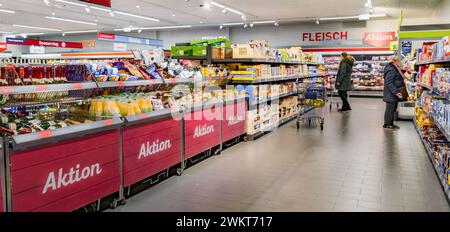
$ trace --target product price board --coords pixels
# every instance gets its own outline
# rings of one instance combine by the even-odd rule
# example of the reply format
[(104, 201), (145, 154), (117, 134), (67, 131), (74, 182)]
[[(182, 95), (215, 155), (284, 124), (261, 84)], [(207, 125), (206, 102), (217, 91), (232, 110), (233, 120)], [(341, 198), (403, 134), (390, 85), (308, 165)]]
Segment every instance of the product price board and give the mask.
[[(72, 211), (77, 209), (120, 190), (120, 132), (119, 128), (111, 129), (114, 123), (111, 119), (109, 130), (92, 134), (35, 147), (27, 148), (23, 150), (13, 150), (9, 151), (11, 183), (11, 199), (12, 211), (17, 212), (63, 212)], [(43, 141), (51, 138), (51, 134), (42, 137)]]
[(222, 140), (227, 141), (237, 137), (246, 133), (246, 119), (247, 105), (244, 97), (236, 101), (226, 102), (223, 111), (222, 132)]
[(202, 107), (192, 107), (190, 111), (186, 113), (185, 118), (185, 159), (193, 158), (192, 157), (218, 145), (220, 145), (221, 141), (220, 139), (221, 133), (220, 126), (221, 128), (221, 116), (222, 104), (206, 104)]
[(182, 146), (182, 123), (181, 119), (173, 118), (170, 112), (159, 118), (152, 119), (153, 115), (149, 115), (145, 114), (140, 117), (144, 120), (150, 117), (150, 120), (143, 121), (131, 124), (134, 120), (130, 118), (123, 131), (123, 154), (124, 158), (123, 163), (124, 186), (127, 187), (144, 179), (167, 169), (181, 162)]

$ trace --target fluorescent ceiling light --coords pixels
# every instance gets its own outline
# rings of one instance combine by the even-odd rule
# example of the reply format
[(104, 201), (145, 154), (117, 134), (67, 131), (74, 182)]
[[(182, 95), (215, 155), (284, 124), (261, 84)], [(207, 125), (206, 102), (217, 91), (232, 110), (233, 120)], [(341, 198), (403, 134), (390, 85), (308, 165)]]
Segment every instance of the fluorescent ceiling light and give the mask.
[(227, 8), (225, 6), (216, 2), (211, 2), (212, 5), (222, 8)]
[(137, 15), (125, 12), (119, 11), (114, 11), (114, 13), (127, 16), (143, 19), (148, 20), (159, 22), (161, 21), (158, 19), (153, 18), (139, 15)]
[(224, 12), (228, 11), (241, 15), (243, 15), (243, 13), (239, 11), (232, 8), (227, 7), (219, 3), (215, 2), (211, 2), (211, 5), (218, 6), (216, 7), (222, 8), (226, 11)]
[(340, 17), (328, 17), (320, 18), (321, 21), (334, 20), (338, 20), (353, 19), (357, 19), (360, 17), (358, 16), (344, 16)]
[(277, 22), (273, 20), (271, 21), (257, 21), (251, 22), (254, 24), (271, 24)]
[(241, 23), (225, 23), (221, 25), (228, 26), (241, 25), (245, 24), (243, 22)]
[(45, 35), (45, 33), (23, 33), (29, 36), (36, 36), (41, 35)]
[(15, 14), (16, 12), (12, 10), (0, 9), (0, 12), (12, 14)]
[(86, 30), (84, 31), (68, 31), (63, 33), (68, 34), (73, 34), (88, 33), (95, 33), (99, 31), (97, 30)]
[(52, 0), (54, 1), (64, 3), (78, 6), (83, 7), (87, 7), (87, 5), (73, 2), (69, 1), (61, 0)]
[(47, 16), (44, 18), (48, 19), (62, 21), (76, 23), (90, 25), (96, 26), (97, 24), (98, 23), (87, 22), (85, 21), (75, 20), (63, 18), (53, 17)]
[(191, 25), (184, 25), (180, 26), (169, 26), (153, 27), (149, 27), (141, 28), (139, 29), (146, 30), (151, 30), (166, 29), (170, 29), (185, 28), (190, 28), (193, 26)]
[(51, 31), (56, 31), (60, 32), (62, 30), (57, 29), (49, 28), (40, 27), (32, 26), (23, 25), (13, 24), (13, 27), (27, 28), (34, 29), (42, 30)]
[(92, 6), (89, 8), (96, 10), (107, 12), (108, 12), (112, 11), (109, 9), (98, 7)]
[(229, 11), (240, 15), (244, 14), (243, 13), (237, 10), (230, 8), (225, 8)]
[(385, 17), (387, 17), (387, 14), (374, 14), (370, 15), (370, 18)]
[(0, 31), (0, 34), (12, 34), (12, 32)]

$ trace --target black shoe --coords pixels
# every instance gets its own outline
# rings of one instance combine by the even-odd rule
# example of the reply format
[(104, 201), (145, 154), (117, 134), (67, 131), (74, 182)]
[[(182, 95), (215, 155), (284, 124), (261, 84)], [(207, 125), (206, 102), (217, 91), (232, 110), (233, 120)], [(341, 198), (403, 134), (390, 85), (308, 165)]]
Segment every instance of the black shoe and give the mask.
[(390, 125), (383, 125), (383, 128), (386, 129), (390, 129), (394, 130), (396, 128), (394, 126)]
[(392, 125), (394, 129), (400, 129), (400, 127), (396, 125)]

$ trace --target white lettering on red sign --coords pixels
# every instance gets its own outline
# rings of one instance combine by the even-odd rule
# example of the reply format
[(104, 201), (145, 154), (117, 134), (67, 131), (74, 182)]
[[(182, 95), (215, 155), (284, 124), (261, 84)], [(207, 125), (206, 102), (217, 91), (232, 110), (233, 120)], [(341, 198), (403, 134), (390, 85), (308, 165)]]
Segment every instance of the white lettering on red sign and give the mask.
[(212, 133), (214, 132), (214, 126), (212, 125), (209, 126), (205, 124), (206, 125), (201, 126), (197, 126), (195, 129), (194, 138), (198, 138)]
[(396, 40), (396, 33), (394, 32), (368, 32), (370, 33), (365, 33), (364, 36), (363, 42), (366, 44), (372, 45), (378, 47), (388, 46), (390, 43), (391, 42)]
[(160, 141), (158, 139), (152, 143), (149, 142), (142, 144), (139, 155), (138, 159), (145, 158), (149, 156), (153, 155), (157, 153), (162, 152), (171, 148), (172, 146), (172, 144), (170, 140)]
[(110, 34), (100, 33), (98, 34), (98, 38), (105, 39), (113, 40), (115, 39), (115, 35), (114, 34)]
[(0, 53), (2, 51), (6, 51), (7, 49), (7, 44), (2, 42), (0, 42)]
[(244, 116), (233, 116), (235, 115), (231, 116), (228, 119), (228, 125), (231, 126), (239, 123), (245, 120), (243, 117)]
[(59, 42), (42, 41), (38, 41), (39, 46), (55, 47), (60, 47)]
[(46, 194), (49, 189), (54, 191), (62, 188), (90, 178), (100, 174), (102, 171), (100, 164), (98, 163), (85, 167), (81, 170), (80, 164), (77, 164), (75, 168), (72, 167), (68, 172), (61, 168), (59, 169), (57, 177), (55, 172), (50, 172), (47, 178), (47, 180), (43, 190), (42, 194)]
[(342, 40), (348, 40), (348, 32), (344, 31), (342, 32), (319, 32), (311, 33), (307, 32), (303, 33), (302, 38), (303, 41), (318, 42), (323, 41)]

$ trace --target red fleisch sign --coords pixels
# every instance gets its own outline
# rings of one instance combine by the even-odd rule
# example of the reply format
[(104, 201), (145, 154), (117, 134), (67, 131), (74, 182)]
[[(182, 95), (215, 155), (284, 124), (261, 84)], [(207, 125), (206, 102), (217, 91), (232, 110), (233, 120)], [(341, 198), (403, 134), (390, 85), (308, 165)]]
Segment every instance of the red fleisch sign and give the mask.
[(365, 33), (364, 36), (363, 43), (377, 47), (384, 47), (389, 46), (390, 42), (391, 42), (396, 40), (396, 33), (394, 32), (367, 32), (369, 33)]
[(111, 1), (112, 0), (79, 0), (83, 2), (87, 2), (93, 4), (100, 5), (108, 7), (111, 7), (112, 6)]
[(302, 35), (302, 41), (307, 42), (314, 42), (329, 41), (348, 40), (348, 32), (346, 31), (336, 31), (334, 32), (313, 32), (315, 33), (308, 32), (304, 32)]

